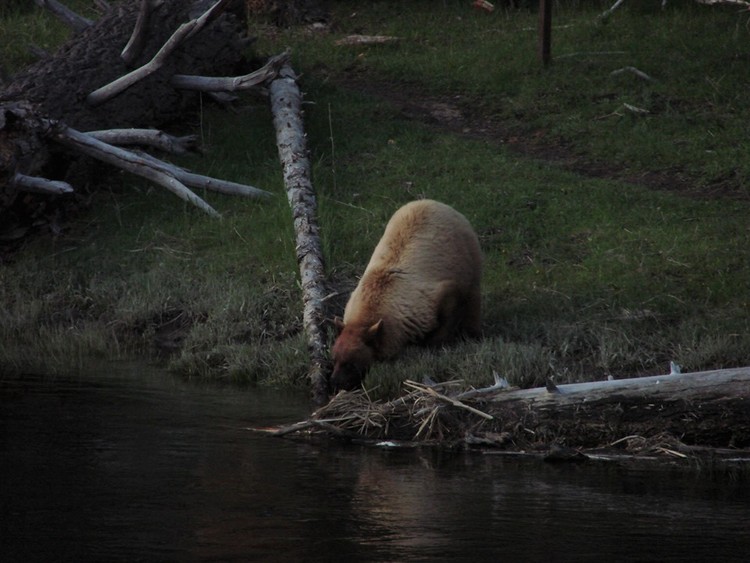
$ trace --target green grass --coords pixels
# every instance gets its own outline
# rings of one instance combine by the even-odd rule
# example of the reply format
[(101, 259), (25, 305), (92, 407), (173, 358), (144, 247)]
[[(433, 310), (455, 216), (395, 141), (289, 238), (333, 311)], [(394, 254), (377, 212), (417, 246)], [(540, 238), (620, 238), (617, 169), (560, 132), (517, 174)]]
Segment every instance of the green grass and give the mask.
[[(470, 9), (465, 2), (408, 2), (337, 2), (334, 35), (291, 32), (262, 46), (269, 49), (291, 44), (298, 65), (319, 74), (322, 67), (330, 74), (356, 74), (367, 80), (384, 79), (418, 85), (421, 92), (461, 94), (468, 112), (479, 108), (482, 112), (572, 143), (577, 150), (592, 157), (636, 169), (685, 170), (704, 183), (728, 182), (747, 195), (750, 164), (747, 159), (750, 111), (744, 101), (750, 82), (747, 72), (748, 15), (731, 8), (706, 7), (693, 3), (670, 3), (665, 10), (645, 10), (633, 3), (624, 4), (604, 25), (596, 17), (610, 3), (555, 3), (553, 26), (553, 63), (545, 70), (536, 60), (537, 16), (533, 11), (500, 9), (490, 15)], [(332, 39), (352, 33), (393, 35), (401, 39), (397, 45), (351, 48), (336, 47)], [(612, 76), (612, 72), (627, 66), (637, 67), (655, 80), (647, 83), (628, 73)], [(625, 103), (647, 110), (649, 114), (639, 118), (622, 108)]]
[[(339, 86), (343, 77), (399, 84), (414, 91), (455, 100), (465, 112), (490, 116), (517, 134), (535, 133), (548, 143), (565, 146), (586, 161), (606, 162), (635, 176), (647, 169), (674, 173), (696, 186), (730, 186), (734, 196), (748, 195), (748, 111), (741, 97), (746, 90), (747, 17), (730, 10), (683, 5), (652, 11), (622, 7), (606, 25), (595, 22), (600, 8), (556, 6), (554, 55), (583, 51), (626, 51), (628, 55), (560, 57), (546, 70), (535, 61), (536, 13), (500, 9), (489, 15), (470, 10), (466, 2), (388, 2), (334, 2), (334, 31), (312, 33), (306, 28), (262, 33), (256, 50), (271, 54), (291, 45), (307, 101), (305, 117), (331, 289), (344, 291), (355, 283), (393, 210), (412, 199), (425, 196), (445, 201), (463, 212), (477, 229), (485, 255), (483, 339), (436, 350), (411, 349), (400, 360), (376, 366), (367, 382), (383, 395), (394, 394), (403, 378), (463, 379), (474, 385), (488, 384), (495, 371), (519, 386), (538, 385), (551, 376), (560, 382), (667, 372), (672, 359), (689, 371), (747, 364), (750, 355), (748, 217), (750, 205), (743, 197), (685, 197), (679, 193), (577, 174), (542, 160), (524, 157), (498, 142), (470, 138), (409, 119), (385, 99)], [(157, 354), (154, 343), (175, 338), (180, 346), (163, 361), (188, 377), (278, 385), (302, 382), (307, 368), (293, 235), (267, 102), (246, 96), (237, 115), (205, 106), (191, 127), (203, 137), (207, 154), (178, 161), (196, 172), (255, 185), (277, 194), (269, 203), (202, 193), (225, 217), (216, 222), (162, 190), (116, 173), (93, 195), (89, 209), (69, 219), (61, 238), (34, 237), (0, 273), (0, 369), (70, 370), (91, 358)], [(353, 32), (401, 36), (397, 45), (350, 49), (334, 46), (335, 39)], [(609, 72), (629, 64), (658, 79), (653, 85)], [(19, 28), (43, 19), (35, 13), (5, 17)], [(650, 110), (640, 118), (621, 109), (624, 102)]]
[[(30, 46), (46, 51), (51, 52), (71, 35), (71, 31), (59, 23), (52, 14), (45, 10), (36, 7), (33, 2), (29, 2), (22, 0), (5, 0), (0, 7), (0, 36), (2, 43), (2, 72), (11, 74), (36, 60)], [(96, 19), (97, 15), (92, 2), (83, 0), (72, 0), (63, 3), (81, 15), (90, 19)]]

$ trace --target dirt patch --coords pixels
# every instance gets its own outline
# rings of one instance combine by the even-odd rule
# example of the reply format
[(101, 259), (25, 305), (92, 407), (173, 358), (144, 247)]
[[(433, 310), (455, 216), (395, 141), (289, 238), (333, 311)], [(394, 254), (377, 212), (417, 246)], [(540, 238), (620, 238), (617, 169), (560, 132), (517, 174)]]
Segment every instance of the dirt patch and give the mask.
[(636, 170), (583, 155), (577, 153), (572, 145), (544, 131), (502, 121), (482, 112), (481, 106), (469, 97), (461, 95), (429, 96), (416, 84), (383, 81), (351, 74), (331, 78), (339, 87), (385, 100), (392, 104), (404, 118), (426, 124), (440, 130), (472, 138), (493, 142), (507, 147), (512, 151), (523, 156), (548, 162), (565, 170), (588, 177), (614, 180), (658, 190), (673, 192), (684, 196), (705, 199), (717, 199), (721, 198), (748, 201), (750, 197), (733, 178), (726, 178), (706, 185), (682, 170)]

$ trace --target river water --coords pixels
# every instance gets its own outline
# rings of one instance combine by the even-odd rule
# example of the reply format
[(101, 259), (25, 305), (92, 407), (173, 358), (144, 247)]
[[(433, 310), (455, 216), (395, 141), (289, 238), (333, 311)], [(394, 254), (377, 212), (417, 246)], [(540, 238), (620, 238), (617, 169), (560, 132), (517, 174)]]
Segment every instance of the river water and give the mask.
[(553, 465), (477, 453), (449, 453), (428, 449), (389, 449), (329, 443), (312, 444), (255, 433), (247, 428), (295, 422), (310, 413), (306, 395), (193, 384), (143, 366), (108, 366), (78, 377), (0, 377), (0, 561), (386, 561), (750, 561), (750, 486), (746, 476), (703, 471), (628, 467), (611, 463)]

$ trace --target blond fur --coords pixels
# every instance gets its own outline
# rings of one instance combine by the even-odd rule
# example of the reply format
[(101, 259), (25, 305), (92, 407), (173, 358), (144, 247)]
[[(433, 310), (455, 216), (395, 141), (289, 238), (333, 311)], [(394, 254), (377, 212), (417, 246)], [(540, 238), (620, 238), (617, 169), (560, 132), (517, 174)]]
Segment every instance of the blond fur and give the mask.
[(386, 359), (398, 354), (406, 344), (426, 341), (437, 345), (460, 331), (476, 337), (480, 332), (480, 283), (482, 264), (481, 252), (476, 234), (465, 217), (447, 205), (431, 200), (418, 200), (405, 205), (393, 215), (345, 309), (344, 328), (360, 329), (372, 327), (382, 320), (382, 335), (375, 349), (375, 359)]

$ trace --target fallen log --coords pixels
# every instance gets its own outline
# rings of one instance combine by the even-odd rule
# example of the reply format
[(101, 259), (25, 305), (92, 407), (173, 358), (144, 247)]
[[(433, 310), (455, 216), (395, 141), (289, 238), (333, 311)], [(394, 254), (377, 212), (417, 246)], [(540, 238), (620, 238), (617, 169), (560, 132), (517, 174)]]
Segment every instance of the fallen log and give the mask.
[(283, 177), (292, 214), (296, 239), (296, 251), (300, 272), (303, 297), (303, 322), (311, 361), (309, 375), (313, 400), (319, 404), (324, 403), (328, 397), (327, 373), (328, 367), (325, 332), (323, 328), (325, 294), (325, 269), (317, 219), (317, 204), (311, 178), (311, 170), (302, 117), (302, 98), (293, 69), (287, 63), (280, 69), (278, 77), (270, 82), (269, 91), (279, 156), (283, 169)]
[[(429, 384), (406, 383), (407, 394), (387, 402), (371, 401), (364, 391), (341, 392), (310, 416), (309, 423), (276, 430), (278, 435), (344, 435), (366, 441), (399, 440), (403, 442), (490, 447), (510, 451), (537, 451), (563, 447), (579, 451), (612, 448), (686, 455), (697, 452), (722, 451), (750, 453), (750, 367), (732, 369), (564, 385), (527, 389), (513, 389), (497, 384), (489, 388), (458, 392), (459, 382)], [(337, 433), (329, 433), (318, 421), (338, 427)]]
[(612, 443), (626, 436), (649, 438), (667, 433), (688, 445), (719, 447), (750, 447), (750, 368), (733, 369), (668, 375), (589, 383), (560, 385), (554, 393), (544, 389), (521, 390), (494, 396), (488, 406), (497, 420), (497, 430), (522, 432), (527, 443), (564, 441), (566, 445), (580, 447), (595, 447)]

